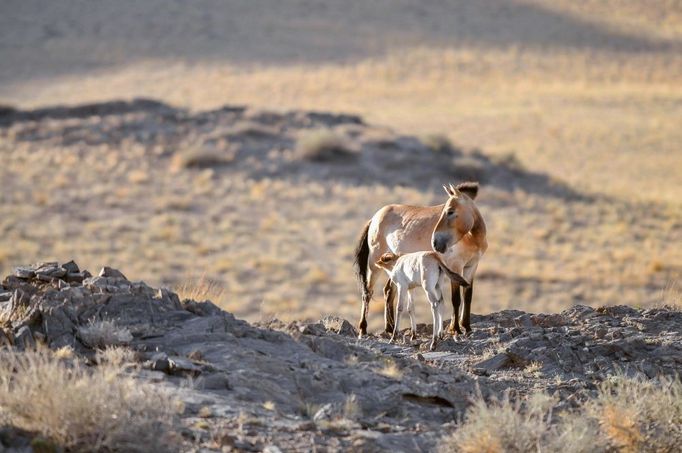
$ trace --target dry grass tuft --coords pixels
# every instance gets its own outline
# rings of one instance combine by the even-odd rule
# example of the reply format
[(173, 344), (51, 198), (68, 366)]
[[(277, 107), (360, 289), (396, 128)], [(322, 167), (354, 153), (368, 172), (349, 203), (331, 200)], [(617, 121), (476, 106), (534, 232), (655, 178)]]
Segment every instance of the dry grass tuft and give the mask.
[(662, 292), (661, 299), (661, 305), (674, 308), (678, 310), (682, 310), (682, 290), (677, 284), (677, 282), (669, 282), (666, 286)]
[(599, 452), (612, 451), (635, 452), (673, 452), (682, 444), (682, 382), (678, 379), (663, 378), (658, 381), (616, 376), (602, 385), (597, 396), (578, 409), (557, 414), (553, 413), (555, 399), (542, 392), (530, 396), (526, 402), (512, 402), (508, 396), (501, 400), (488, 403), (479, 398), (466, 415), (465, 419), (454, 433), (443, 440), (441, 451), (476, 452), (516, 452), (535, 451), (558, 452)]
[(402, 376), (402, 371), (395, 362), (391, 361), (385, 365), (376, 372), (383, 376), (394, 379), (400, 379)]
[(219, 306), (223, 301), (225, 294), (225, 289), (219, 284), (203, 276), (202, 276), (197, 280), (190, 279), (173, 288), (181, 300), (191, 300), (199, 302), (206, 301), (210, 301)]
[(109, 365), (117, 367), (120, 367), (126, 364), (135, 363), (137, 360), (137, 356), (136, 352), (126, 347), (114, 346), (110, 346), (96, 352), (97, 363), (101, 365)]
[(456, 451), (465, 453), (486, 452), (516, 452), (539, 451), (596, 452), (603, 450), (598, 438), (596, 425), (585, 424), (571, 414), (564, 415), (557, 424), (552, 424), (552, 408), (556, 402), (553, 398), (543, 392), (532, 395), (524, 404), (511, 401), (507, 395), (503, 400), (487, 403), (481, 399), (477, 400), (467, 414), (464, 422), (454, 434), (443, 442), (442, 451)]
[(74, 357), (74, 350), (69, 346), (64, 346), (54, 351), (53, 354), (56, 359), (70, 359)]
[(170, 395), (144, 383), (121, 374), (120, 368), (110, 365), (103, 365), (90, 369), (79, 364), (57, 359), (48, 352), (25, 353), (19, 354), (4, 352), (0, 361), (0, 423), (6, 423), (37, 433), (57, 443), (69, 451), (172, 451), (178, 448), (168, 441), (171, 434), (174, 410)]
[(629, 379), (622, 377), (617, 377), (602, 384), (598, 397), (588, 407), (588, 413), (598, 420), (603, 433), (613, 446), (623, 452), (648, 451), (654, 452), (675, 451), (682, 443), (682, 382), (678, 379), (661, 379), (659, 382), (641, 379)]
[(350, 394), (346, 399), (344, 403), (343, 410), (343, 414), (344, 418), (351, 420), (355, 420), (362, 415), (362, 409), (355, 394)]
[(86, 326), (80, 327), (78, 331), (78, 335), (83, 342), (90, 347), (98, 349), (103, 349), (110, 346), (118, 346), (128, 344), (133, 338), (131, 333), (127, 328), (118, 326), (112, 320), (106, 320), (102, 321), (92, 321)]
[(349, 158), (357, 155), (357, 152), (349, 145), (345, 139), (328, 129), (318, 129), (314, 130), (306, 131), (299, 136), (297, 144), (296, 153), (298, 157), (306, 160), (322, 162), (332, 161)]

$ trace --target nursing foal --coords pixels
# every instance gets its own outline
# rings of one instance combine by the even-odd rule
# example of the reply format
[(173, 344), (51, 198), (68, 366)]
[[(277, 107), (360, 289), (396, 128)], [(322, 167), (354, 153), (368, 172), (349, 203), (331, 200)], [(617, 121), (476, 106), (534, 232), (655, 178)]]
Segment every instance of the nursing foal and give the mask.
[[(376, 263), (383, 254), (389, 252), (399, 255), (414, 252), (435, 250), (440, 253), (443, 261), (449, 269), (461, 275), (470, 283), (464, 291), (464, 302), (461, 321), (461, 326), (467, 334), (471, 332), (470, 315), (474, 278), (479, 260), (487, 248), (485, 223), (474, 201), (478, 191), (478, 183), (469, 182), (444, 188), (449, 197), (445, 204), (430, 206), (387, 205), (380, 209), (365, 226), (355, 252), (356, 271), (362, 290), (362, 308), (359, 326), (360, 337), (366, 334), (368, 308), (380, 270)], [(459, 316), (461, 300), (460, 283), (451, 281), (453, 314), (449, 329), (450, 334), (461, 334)], [(393, 300), (395, 296), (395, 287), (389, 279), (384, 288), (385, 302), (385, 332), (392, 333), (394, 329)]]
[(398, 256), (392, 253), (386, 253), (382, 255), (376, 264), (387, 272), (391, 281), (396, 285), (398, 294), (398, 303), (395, 315), (395, 325), (390, 342), (394, 342), (399, 331), (401, 313), (407, 308), (411, 324), (411, 338), (415, 339), (416, 329), (413, 301), (410, 291), (418, 286), (422, 287), (431, 306), (432, 317), (433, 321), (432, 338), (430, 349), (434, 350), (442, 329), (442, 322), (441, 307), (443, 299), (441, 288), (442, 277), (446, 275), (454, 282), (467, 287), (468, 283), (462, 276), (449, 270), (436, 252), (416, 252)]

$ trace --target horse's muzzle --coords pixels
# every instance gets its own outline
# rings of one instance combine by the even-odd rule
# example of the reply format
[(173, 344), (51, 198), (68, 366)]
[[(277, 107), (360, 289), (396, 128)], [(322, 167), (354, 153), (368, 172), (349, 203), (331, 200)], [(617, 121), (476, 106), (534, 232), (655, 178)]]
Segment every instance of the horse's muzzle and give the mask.
[(435, 235), (432, 241), (432, 245), (434, 250), (440, 253), (444, 253), (446, 251), (448, 240), (448, 238), (439, 235)]

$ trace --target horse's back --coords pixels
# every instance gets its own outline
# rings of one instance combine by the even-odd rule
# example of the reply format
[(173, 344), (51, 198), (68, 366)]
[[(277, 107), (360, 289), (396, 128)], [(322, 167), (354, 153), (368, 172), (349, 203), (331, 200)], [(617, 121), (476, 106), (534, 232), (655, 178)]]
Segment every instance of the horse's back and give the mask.
[(431, 235), (440, 215), (443, 206), (418, 206), (395, 204), (383, 206), (373, 217), (370, 226), (370, 243), (372, 247), (383, 252), (384, 250), (402, 254), (420, 251), (431, 250)]

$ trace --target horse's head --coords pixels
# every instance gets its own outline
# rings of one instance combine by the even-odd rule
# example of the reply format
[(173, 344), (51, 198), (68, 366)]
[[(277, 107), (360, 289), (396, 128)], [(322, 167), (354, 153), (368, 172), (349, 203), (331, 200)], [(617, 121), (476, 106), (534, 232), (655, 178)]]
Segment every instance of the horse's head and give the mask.
[(444, 253), (448, 247), (462, 239), (474, 226), (476, 218), (476, 208), (473, 200), (476, 196), (478, 192), (478, 183), (468, 182), (455, 186), (451, 185), (447, 186), (443, 186), (449, 197), (443, 208), (438, 222), (432, 235), (432, 246), (434, 250), (440, 253)]

